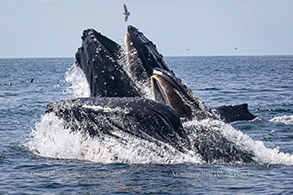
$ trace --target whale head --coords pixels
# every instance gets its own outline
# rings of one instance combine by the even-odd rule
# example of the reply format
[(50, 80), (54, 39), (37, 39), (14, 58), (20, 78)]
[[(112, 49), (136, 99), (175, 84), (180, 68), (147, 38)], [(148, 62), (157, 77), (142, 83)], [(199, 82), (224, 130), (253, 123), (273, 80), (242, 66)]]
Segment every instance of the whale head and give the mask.
[(100, 33), (99, 33), (92, 29), (89, 29), (84, 31), (82, 38), (82, 46), (78, 50), (76, 54), (76, 64), (82, 69), (85, 74), (90, 87), (91, 97), (134, 97), (141, 96), (140, 90), (138, 90), (135, 84), (129, 77), (123, 69), (123, 67), (119, 64), (120, 46), (116, 43)]
[(130, 25), (128, 27), (128, 31), (127, 38), (128, 40), (126, 45), (131, 45), (131, 48), (135, 48), (138, 56), (140, 59), (142, 63), (143, 67), (145, 71), (149, 77), (152, 76), (153, 70), (154, 68), (158, 68), (170, 71), (167, 65), (163, 59), (163, 57), (158, 51), (155, 45), (152, 41), (151, 41), (141, 32), (136, 28)]

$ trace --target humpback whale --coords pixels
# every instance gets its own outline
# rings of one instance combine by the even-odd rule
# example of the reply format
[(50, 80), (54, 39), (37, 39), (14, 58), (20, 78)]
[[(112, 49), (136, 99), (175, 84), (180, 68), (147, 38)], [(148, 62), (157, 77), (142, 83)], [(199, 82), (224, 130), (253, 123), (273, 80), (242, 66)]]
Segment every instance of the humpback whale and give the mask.
[(201, 120), (207, 118), (216, 118), (217, 115), (222, 120), (226, 122), (231, 122), (245, 120), (251, 120), (257, 117), (249, 112), (247, 104), (244, 104), (232, 106), (222, 106), (212, 109), (207, 108), (203, 101), (193, 94), (191, 89), (187, 88), (181, 81), (180, 79), (175, 76), (174, 72), (170, 70), (162, 55), (158, 51), (155, 45), (141, 32), (136, 28), (130, 25), (128, 27), (128, 33), (126, 36), (126, 47), (128, 53), (135, 53), (134, 57), (139, 58), (139, 62), (138, 62), (130, 58), (134, 55), (128, 55), (131, 74), (139, 81), (140, 79), (146, 82), (150, 82), (146, 77), (151, 78), (151, 83), (152, 83), (155, 97), (156, 100), (167, 104), (176, 110), (180, 116), (191, 120), (191, 118)]

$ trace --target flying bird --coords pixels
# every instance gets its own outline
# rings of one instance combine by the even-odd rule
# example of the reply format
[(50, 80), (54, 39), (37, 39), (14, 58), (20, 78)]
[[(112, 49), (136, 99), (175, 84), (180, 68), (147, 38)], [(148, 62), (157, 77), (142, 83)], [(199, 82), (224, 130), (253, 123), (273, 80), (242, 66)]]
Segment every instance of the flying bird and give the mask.
[(127, 8), (125, 4), (124, 5), (124, 13), (123, 13), (125, 16), (125, 22), (127, 22), (128, 18), (129, 15), (130, 17), (130, 13)]

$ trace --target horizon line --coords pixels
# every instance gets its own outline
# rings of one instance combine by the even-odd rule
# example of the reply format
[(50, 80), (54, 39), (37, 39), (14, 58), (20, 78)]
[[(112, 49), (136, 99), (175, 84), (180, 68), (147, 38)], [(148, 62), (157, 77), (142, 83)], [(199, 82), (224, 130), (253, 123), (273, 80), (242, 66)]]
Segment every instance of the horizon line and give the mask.
[[(163, 55), (163, 57), (233, 57), (255, 56), (293, 56), (293, 54), (245, 54), (241, 55), (231, 54), (224, 55), (220, 54), (219, 55), (215, 54), (217, 55)], [(37, 57), (0, 57), (0, 59), (51, 59), (66, 58), (70, 58), (75, 59), (75, 57), (73, 56), (70, 57), (66, 56), (60, 57), (62, 56), (57, 57), (51, 56), (39, 56)]]

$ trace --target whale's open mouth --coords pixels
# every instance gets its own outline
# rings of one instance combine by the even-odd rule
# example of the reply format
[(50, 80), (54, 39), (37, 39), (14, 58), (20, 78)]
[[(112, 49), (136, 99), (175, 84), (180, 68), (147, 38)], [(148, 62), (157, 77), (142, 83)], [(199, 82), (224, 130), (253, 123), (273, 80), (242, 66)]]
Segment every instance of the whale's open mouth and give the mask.
[(126, 35), (125, 33), (125, 37), (124, 41), (125, 39), (126, 50), (127, 54), (130, 53), (133, 48), (133, 44), (128, 33)]
[(177, 79), (173, 74), (168, 71), (163, 70), (159, 69), (154, 69), (153, 74), (153, 76), (151, 76), (151, 80), (153, 91), (154, 92), (155, 100), (169, 105), (170, 106), (175, 110), (176, 110), (180, 117), (192, 118), (192, 110), (188, 102), (189, 97), (185, 90), (177, 80)]

